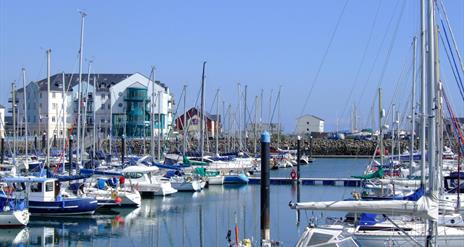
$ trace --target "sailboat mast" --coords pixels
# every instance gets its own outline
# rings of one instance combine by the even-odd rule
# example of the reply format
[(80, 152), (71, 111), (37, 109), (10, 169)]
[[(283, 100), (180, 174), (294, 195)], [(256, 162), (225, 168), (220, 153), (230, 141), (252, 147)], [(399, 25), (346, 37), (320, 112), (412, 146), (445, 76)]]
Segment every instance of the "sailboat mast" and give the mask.
[(239, 150), (237, 151), (241, 151), (243, 150), (242, 141), (241, 124), (241, 85), (239, 82), (237, 85), (238, 92), (237, 90), (238, 98), (237, 96), (238, 101), (237, 114), (238, 114), (237, 119), (237, 124), (239, 145)]
[(380, 151), (381, 165), (383, 165), (384, 161), (384, 156), (383, 158), (384, 153), (383, 134), (382, 122), (384, 113), (382, 107), (382, 90), (380, 87), (378, 90), (378, 95), (379, 103), (378, 101), (379, 109), (379, 133)]
[(50, 71), (50, 63), (51, 53), (51, 49), (49, 49), (46, 51), (47, 55), (47, 108), (48, 112), (47, 117), (47, 141), (46, 164), (48, 168), (50, 165), (50, 118)]
[(269, 100), (269, 124), (268, 129), (271, 135), (272, 135), (273, 130), (272, 127), (271, 123), (272, 121), (272, 103), (273, 89), (271, 89)]
[(78, 95), (78, 102), (77, 123), (77, 163), (81, 162), (81, 151), (79, 147), (80, 139), (81, 119), (81, 115), (82, 93), (82, 79), (83, 59), (83, 55), (84, 33), (84, 28), (86, 13), (82, 11), (80, 11), (81, 19), (81, 29), (80, 38), (79, 59), (79, 74)]
[(12, 157), (14, 166), (16, 163), (16, 137), (17, 133), (16, 128), (16, 86), (14, 81), (12, 84), (12, 106), (13, 124), (13, 153)]
[(143, 100), (142, 106), (143, 116), (143, 127), (142, 132), (141, 134), (143, 135), (142, 148), (142, 155), (146, 156), (146, 126), (145, 122), (146, 120), (145, 116), (146, 112), (146, 95)]
[[(428, 45), (427, 62), (427, 97), (428, 103), (427, 107), (428, 127), (427, 131), (428, 145), (427, 159), (429, 163), (428, 189), (428, 193), (432, 198), (437, 199), (438, 195), (436, 173), (437, 162), (436, 157), (437, 148), (436, 145), (436, 115), (435, 108), (436, 104), (435, 99), (436, 94), (435, 67), (435, 41), (434, 37), (435, 33), (434, 30), (435, 26), (434, 21), (434, 0), (428, 0), (427, 3), (427, 41)], [(427, 246), (431, 246), (436, 244), (437, 224), (436, 220), (429, 220), (428, 225)]]
[(401, 162), (401, 148), (400, 131), (400, 113), (398, 109), (396, 113), (397, 133), (397, 148), (398, 150), (397, 154), (398, 162)]
[(396, 114), (395, 110), (396, 106), (394, 103), (392, 106), (392, 112), (391, 110), (392, 116), (391, 134), (391, 156), (392, 160), (393, 160), (395, 152), (395, 143), (396, 145), (395, 138), (395, 130)]
[(92, 156), (95, 160), (96, 150), (96, 125), (95, 127), (96, 119), (96, 96), (97, 92), (96, 85), (96, 77), (94, 73), (93, 82), (93, 110), (92, 108), (93, 114), (93, 156)]
[(219, 95), (220, 91), (218, 88), (217, 92), (216, 101), (216, 119), (215, 130), (216, 134), (215, 138), (216, 144), (215, 142), (216, 150), (216, 155), (219, 156), (219, 121), (220, 123), (219, 118)]
[[(435, 108), (436, 116), (436, 123), (437, 127), (436, 132), (437, 132), (436, 139), (436, 150), (437, 148), (436, 157), (436, 175), (435, 189), (440, 196), (441, 192), (439, 188), (442, 183), (442, 176), (439, 176), (442, 174), (443, 154), (443, 104), (442, 106), (443, 98), (443, 87), (440, 78), (440, 67), (439, 52), (438, 27), (435, 23), (436, 21), (434, 18), (434, 27), (433, 31), (434, 45), (435, 46), (434, 53), (434, 57), (435, 83), (435, 88), (436, 92), (435, 99), (436, 104)], [(435, 18), (435, 15), (432, 16)]]
[(425, 175), (426, 165), (426, 121), (427, 117), (426, 112), (426, 103), (427, 105), (426, 96), (426, 36), (426, 11), (425, 0), (421, 0), (421, 14), (420, 12), (421, 18), (421, 57), (420, 55), (421, 61), (421, 93), (420, 124), (421, 127), (420, 132), (420, 141), (421, 163), (420, 161), (421, 167), (421, 185), (425, 187), (426, 181)]
[(199, 144), (200, 151), (201, 161), (203, 161), (204, 151), (204, 102), (204, 97), (205, 79), (205, 75), (206, 61), (204, 61), (203, 64), (202, 72), (201, 89), (201, 96), (200, 123), (200, 146)]
[[(66, 116), (67, 118), (65, 102), (66, 98), (65, 95), (66, 91), (65, 86), (65, 74), (66, 73), (62, 72), (62, 125), (63, 123), (62, 132), (62, 152), (63, 156), (62, 161), (62, 170), (64, 173), (65, 169), (65, 164), (66, 144), (66, 138), (67, 134), (66, 127)], [(69, 161), (70, 163), (72, 162), (70, 161)], [(68, 147), (71, 148), (73, 147)]]
[(158, 139), (157, 137), (158, 142), (157, 159), (159, 163), (161, 160), (161, 137), (162, 133), (161, 118), (161, 96), (162, 92), (160, 91), (158, 91)]
[(150, 124), (151, 132), (150, 130), (151, 136), (151, 141), (150, 145), (151, 149), (151, 154), (153, 160), (155, 156), (155, 145), (154, 147), (155, 142), (154, 138), (155, 136), (154, 132), (155, 128), (154, 121), (154, 115), (155, 109), (154, 111), (155, 103), (155, 68), (156, 67), (152, 66), (151, 74), (152, 78), (152, 87), (151, 100), (150, 98), (151, 104), (151, 111)]
[(109, 102), (110, 106), (109, 119), (109, 148), (110, 158), (112, 155), (112, 129), (113, 125), (112, 120), (112, 111), (113, 105), (112, 101), (113, 99), (112, 95), (112, 91), (110, 88), (109, 93)]
[(247, 150), (247, 142), (248, 138), (247, 127), (247, 93), (248, 85), (245, 85), (244, 92), (244, 114), (243, 119), (244, 117), (243, 126), (244, 144), (244, 151)]
[(414, 161), (414, 154), (415, 132), (415, 106), (416, 108), (415, 98), (416, 90), (415, 92), (416, 82), (416, 51), (417, 39), (415, 36), (413, 39), (413, 63), (412, 86), (411, 113), (411, 125), (410, 146), (409, 148), (410, 152), (410, 159), (409, 166), (410, 174), (412, 174), (413, 165)]
[(22, 68), (23, 86), (24, 112), (25, 134), (24, 132), (25, 140), (25, 157), (27, 163), (28, 161), (28, 126), (27, 107), (27, 97), (26, 92), (27, 94), (26, 85), (26, 72), (25, 68)]
[(277, 107), (278, 115), (277, 120), (278, 118), (277, 125), (277, 148), (280, 148), (280, 144), (281, 138), (280, 134), (281, 130), (281, 121), (280, 117), (281, 117), (280, 113), (280, 109), (281, 101), (280, 103), (281, 97), (281, 88), (283, 87), (279, 87), (279, 89), (277, 99)]
[(183, 92), (184, 90), (183, 101), (184, 112), (183, 121), (183, 133), (184, 131), (183, 138), (183, 155), (187, 154), (186, 153), (187, 141), (187, 116), (186, 105), (186, 101), (187, 85), (184, 85)]
[(223, 143), (223, 147), (222, 151), (225, 152), (226, 152), (226, 145), (227, 140), (226, 133), (226, 121), (225, 106), (225, 102), (226, 101), (222, 100), (222, 107), (221, 124), (221, 128)]
[(81, 148), (83, 154), (85, 151), (85, 138), (87, 126), (87, 110), (89, 98), (88, 97), (88, 90), (90, 82), (90, 75), (92, 63), (92, 60), (89, 61), (88, 69), (87, 80), (85, 92), (83, 95), (83, 102), (85, 102), (85, 104), (83, 104), (84, 108), (83, 110), (82, 127), (81, 144)]
[(257, 125), (258, 105), (258, 96), (256, 96), (255, 99), (255, 112), (253, 128), (253, 154), (256, 155), (257, 149)]

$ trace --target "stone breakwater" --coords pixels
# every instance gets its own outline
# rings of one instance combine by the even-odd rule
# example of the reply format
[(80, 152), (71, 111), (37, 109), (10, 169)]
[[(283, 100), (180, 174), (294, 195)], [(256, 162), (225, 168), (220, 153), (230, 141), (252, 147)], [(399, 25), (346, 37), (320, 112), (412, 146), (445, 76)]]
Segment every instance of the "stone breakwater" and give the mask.
[[(312, 155), (340, 155), (353, 156), (362, 155), (364, 156), (373, 154), (377, 145), (377, 141), (368, 141), (347, 139), (343, 140), (333, 140), (318, 138), (314, 138), (312, 142)], [(151, 149), (149, 140), (144, 143), (141, 139), (130, 139), (126, 141), (126, 154), (143, 154), (143, 148), (145, 145), (145, 153), (149, 153)], [(162, 142), (163, 152), (171, 152), (182, 149), (182, 141), (176, 141)], [(280, 149), (296, 149), (296, 138), (282, 137), (280, 144)], [(233, 145), (225, 140), (220, 140), (219, 145), (219, 151), (233, 151)], [(109, 139), (99, 141), (97, 150), (103, 150), (108, 152), (109, 148)], [(309, 140), (303, 138), (301, 145), (303, 152), (309, 155), (310, 144)], [(121, 152), (121, 139), (112, 141), (112, 148), (113, 152)], [(205, 152), (215, 152), (215, 142), (210, 140), (209, 145), (205, 145)], [(401, 142), (400, 153), (409, 149), (409, 142), (405, 140)], [(22, 154), (25, 146), (25, 142), (17, 142), (17, 150)], [(254, 149), (252, 140), (247, 140), (247, 150), (253, 152)], [(391, 140), (385, 140), (385, 148), (391, 154)], [(5, 152), (12, 151), (12, 141), (5, 144)], [(190, 141), (189, 150), (195, 150), (197, 145), (197, 141)], [(35, 147), (32, 140), (29, 144), (29, 150), (33, 151)], [(272, 147), (277, 147), (276, 138), (273, 138)], [(61, 148), (61, 142), (57, 141), (57, 148)], [(41, 149), (41, 144), (39, 141), (37, 149)], [(445, 141), (445, 145), (449, 146), (449, 142)], [(155, 142), (155, 150), (157, 150), (157, 142)], [(259, 154), (259, 141), (257, 149)], [(395, 154), (399, 149), (395, 148)], [(237, 143), (234, 147), (238, 147)], [(418, 143), (415, 144), (417, 148)]]
[[(310, 145), (306, 140), (304, 143), (303, 148), (307, 154), (311, 146), (312, 146), (312, 155), (346, 155), (350, 156), (363, 155), (373, 155), (377, 146), (377, 141), (367, 141), (347, 139), (343, 140), (316, 139), (313, 139), (312, 145)], [(401, 147), (400, 151), (408, 150), (409, 144), (407, 141), (401, 141)], [(391, 151), (391, 141), (388, 140), (384, 142), (386, 150)], [(292, 144), (291, 148), (295, 148), (297, 146)], [(394, 152), (398, 152), (397, 146)]]

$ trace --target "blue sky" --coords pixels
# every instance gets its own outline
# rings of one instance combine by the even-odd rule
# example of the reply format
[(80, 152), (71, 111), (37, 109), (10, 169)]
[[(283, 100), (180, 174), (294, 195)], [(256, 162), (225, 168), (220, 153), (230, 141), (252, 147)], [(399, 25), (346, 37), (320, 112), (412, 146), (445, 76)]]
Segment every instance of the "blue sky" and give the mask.
[[(346, 0), (304, 1), (212, 1), (0, 1), (0, 104), (6, 105), (11, 81), (21, 82), (20, 72), (22, 67), (26, 67), (28, 80), (37, 80), (46, 77), (45, 49), (52, 48), (52, 72), (77, 72), (80, 24), (78, 9), (84, 9), (88, 14), (86, 21), (84, 57), (94, 60), (93, 70), (98, 73), (124, 73), (139, 72), (149, 75), (151, 65), (157, 66), (157, 78), (167, 84), (177, 98), (184, 84), (188, 85), (189, 102), (194, 103), (200, 85), (202, 61), (207, 60), (207, 103), (208, 109), (216, 91), (220, 87), (224, 99), (235, 107), (237, 103), (237, 83), (248, 86), (249, 102), (264, 89), (264, 117), (268, 120), (269, 96), (272, 89), (274, 98), (278, 89), (282, 85), (281, 108), (281, 119), (287, 132), (294, 131), (295, 119), (303, 112), (317, 115), (325, 119), (327, 129), (335, 129), (338, 121), (340, 129), (348, 129), (350, 120), (349, 109), (354, 102), (358, 105), (361, 128), (370, 123), (369, 114), (375, 91), (379, 83), (384, 89), (384, 104), (388, 106), (393, 99), (401, 109), (405, 108), (410, 89), (410, 72), (402, 76), (402, 70), (409, 71), (411, 56), (411, 42), (419, 27), (419, 1), (387, 0), (349, 0), (322, 66), (321, 63)], [(460, 50), (464, 50), (464, 0), (447, 0), (446, 4), (450, 21), (454, 29)], [(453, 99), (455, 110), (463, 116), (463, 104), (447, 66), (447, 62), (443, 57), (443, 77)], [(304, 111), (302, 106), (312, 86), (312, 92)], [(321, 69), (316, 81), (317, 70), (321, 65)]]

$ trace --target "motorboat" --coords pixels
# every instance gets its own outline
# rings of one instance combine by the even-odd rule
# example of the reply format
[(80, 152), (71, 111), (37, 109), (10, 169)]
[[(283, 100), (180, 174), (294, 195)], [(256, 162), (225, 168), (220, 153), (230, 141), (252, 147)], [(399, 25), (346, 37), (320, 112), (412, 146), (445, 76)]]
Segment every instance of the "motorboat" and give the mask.
[(135, 166), (129, 166), (123, 169), (122, 173), (125, 178), (129, 182), (129, 186), (134, 186), (136, 190), (143, 194), (147, 194), (151, 195), (162, 196), (170, 195), (177, 192), (177, 190), (173, 188), (169, 179), (162, 178), (158, 173), (159, 172), (159, 168), (155, 166), (150, 166), (139, 165)]

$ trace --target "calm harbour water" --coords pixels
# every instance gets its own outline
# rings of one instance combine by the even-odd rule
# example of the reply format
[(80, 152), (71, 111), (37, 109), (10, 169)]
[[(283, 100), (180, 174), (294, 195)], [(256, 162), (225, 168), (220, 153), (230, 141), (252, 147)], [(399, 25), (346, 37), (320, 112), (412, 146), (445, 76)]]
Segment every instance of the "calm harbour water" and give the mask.
[[(20, 245), (27, 246), (125, 246), (227, 246), (226, 236), (228, 229), (232, 231), (232, 242), (235, 238), (234, 230), (236, 221), (240, 229), (239, 238), (250, 238), (256, 244), (260, 236), (260, 189), (259, 185), (246, 185), (244, 186), (211, 186), (202, 192), (192, 193), (177, 193), (172, 196), (163, 198), (159, 197), (143, 199), (141, 207), (136, 209), (119, 209), (115, 211), (102, 213), (89, 217), (55, 218), (32, 218), (29, 226), (24, 229), (0, 229), (0, 246)], [(296, 191), (294, 186), (286, 185), (272, 185), (271, 190), (271, 239), (282, 241), (285, 246), (293, 246), (310, 218), (315, 217), (321, 217), (321, 212), (303, 212), (301, 226), (296, 226), (296, 215), (294, 210), (289, 209), (288, 202), (296, 199)], [(347, 177), (361, 174), (367, 162), (365, 159), (318, 159), (311, 165), (302, 167), (302, 177)], [(349, 197), (354, 188), (348, 187), (322, 186), (302, 186), (301, 200), (335, 200)], [(289, 176), (291, 168), (271, 171), (271, 176)], [(342, 216), (342, 213), (331, 213), (330, 216)]]

